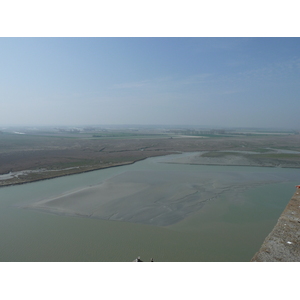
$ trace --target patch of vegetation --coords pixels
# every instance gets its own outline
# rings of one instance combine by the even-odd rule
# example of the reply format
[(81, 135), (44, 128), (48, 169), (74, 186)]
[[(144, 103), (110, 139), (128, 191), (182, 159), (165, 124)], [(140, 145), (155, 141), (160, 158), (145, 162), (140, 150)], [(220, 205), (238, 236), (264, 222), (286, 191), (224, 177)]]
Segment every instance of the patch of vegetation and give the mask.
[(91, 166), (94, 165), (99, 164), (99, 161), (90, 159), (85, 159), (81, 160), (77, 160), (65, 162), (62, 162), (54, 164), (48, 167), (48, 169), (52, 169), (57, 170), (71, 168), (87, 166)]
[(249, 159), (259, 159), (263, 160), (267, 159), (282, 160), (291, 160), (296, 161), (300, 160), (300, 154), (279, 153), (274, 153), (267, 150), (261, 149), (255, 149), (257, 150), (252, 150), (254, 151), (261, 152), (257, 154), (251, 154), (239, 152), (233, 152), (227, 151), (229, 152), (217, 151), (212, 151), (204, 153), (201, 155), (202, 157), (219, 158), (231, 155), (236, 156), (243, 156)]
[(296, 154), (280, 153), (269, 153), (267, 154), (256, 154), (250, 155), (254, 158), (265, 159), (267, 158), (272, 159), (281, 159), (296, 160), (300, 160), (300, 154)]
[(105, 133), (101, 133), (93, 134), (92, 138), (156, 138), (167, 137), (166, 135), (158, 134), (143, 134), (137, 133), (119, 132), (114, 133), (110, 132), (103, 132)]
[(19, 135), (15, 134), (5, 133), (0, 136), (1, 148), (1, 149), (6, 148), (10, 149), (14, 149), (17, 147), (31, 147), (37, 144), (42, 143), (45, 141), (43, 137), (37, 136)]
[(192, 135), (195, 136), (199, 136), (209, 138), (220, 138), (233, 137), (233, 135), (228, 135), (224, 134), (220, 135), (222, 134), (203, 134), (199, 135)]

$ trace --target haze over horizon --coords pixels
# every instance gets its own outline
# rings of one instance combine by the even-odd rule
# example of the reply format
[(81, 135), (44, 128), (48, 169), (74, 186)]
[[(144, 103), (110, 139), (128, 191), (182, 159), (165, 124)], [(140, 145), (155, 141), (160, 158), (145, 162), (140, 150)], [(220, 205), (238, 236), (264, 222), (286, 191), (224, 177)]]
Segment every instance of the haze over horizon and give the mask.
[(1, 76), (0, 93), (1, 111), (0, 126), (25, 125), (23, 126), (74, 125), (122, 124), (161, 125), (179, 125), (226, 127), (299, 128), (298, 111), (300, 84), (300, 38), (295, 38), (0, 38), (1, 55)]

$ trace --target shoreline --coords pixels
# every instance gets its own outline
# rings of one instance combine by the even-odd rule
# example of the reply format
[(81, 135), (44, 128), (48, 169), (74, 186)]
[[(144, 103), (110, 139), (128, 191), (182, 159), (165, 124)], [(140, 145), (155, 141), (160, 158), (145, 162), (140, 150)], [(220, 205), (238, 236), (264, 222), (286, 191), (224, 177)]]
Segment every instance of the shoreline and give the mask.
[[(127, 162), (117, 163), (108, 166), (92, 167), (88, 169), (84, 170), (80, 169), (80, 167), (73, 169), (71, 173), (47, 175), (47, 176), (39, 178), (32, 178), (24, 179), (18, 182), (19, 178), (17, 178), (16, 182), (5, 182), (8, 180), (0, 180), (0, 188), (25, 184), (32, 183), (40, 181), (53, 179), (61, 177), (81, 174), (99, 170), (117, 167), (134, 164), (134, 163), (145, 160), (149, 158), (159, 157), (161, 156), (151, 156)], [(197, 165), (220, 166), (244, 167), (251, 167), (274, 168), (283, 168), (300, 169), (299, 165), (281, 166), (272, 165), (256, 164), (251, 164), (249, 161), (249, 164), (232, 164), (224, 162), (225, 163), (210, 163), (204, 162), (200, 163), (194, 162), (193, 163), (189, 162), (178, 162), (166, 161), (165, 164), (174, 164)], [(182, 153), (177, 153), (161, 155), (162, 156), (187, 153), (188, 152), (180, 152)], [(62, 170), (57, 170), (57, 172), (64, 171)], [(43, 176), (46, 174), (39, 173)], [(48, 170), (49, 172), (53, 170)], [(10, 180), (12, 179), (7, 179)]]
[[(40, 181), (53, 179), (61, 177), (76, 175), (90, 172), (95, 171), (117, 167), (119, 167), (127, 165), (131, 165), (137, 162), (145, 160), (149, 158), (159, 157), (176, 154), (181, 154), (185, 152), (168, 152), (170, 153), (160, 155), (156, 155), (145, 157), (131, 161), (119, 163), (114, 163), (110, 165), (94, 167), (88, 167), (86, 170), (80, 169), (82, 167), (76, 167), (69, 170), (72, 170), (72, 172), (63, 174), (57, 174), (49, 175), (45, 177), (37, 178), (31, 178), (25, 179), (24, 177), (24, 181), (16, 182), (8, 182), (7, 184), (7, 181), (12, 179), (4, 180), (0, 180), (0, 188), (4, 187), (15, 186), (25, 184), (32, 183)], [(62, 170), (54, 170), (58, 172), (64, 171)], [(54, 171), (50, 170), (46, 170), (49, 172)], [(44, 174), (40, 173), (40, 175), (46, 175)], [(6, 174), (0, 174), (1, 175), (8, 175)], [(20, 172), (21, 172), (25, 170), (21, 170)]]
[[(117, 164), (116, 164), (109, 166), (98, 167), (86, 170), (80, 170), (76, 172), (64, 174), (57, 174), (52, 176), (48, 176), (43, 178), (31, 179), (25, 180), (21, 182), (17, 182), (7, 183), (2, 184), (0, 180), (0, 188), (5, 187), (20, 185), (25, 184), (32, 183), (40, 181), (53, 179), (61, 177), (76, 175), (90, 172), (99, 170), (104, 169), (112, 168), (121, 166), (134, 164), (136, 162), (141, 161), (147, 159), (145, 158), (139, 160)], [(7, 180), (3, 180), (4, 183)], [(57, 170), (58, 172), (61, 170)]]
[[(76, 175), (90, 172), (102, 170), (111, 168), (120, 167), (128, 165), (131, 165), (137, 162), (145, 160), (152, 157), (157, 157), (155, 156), (149, 156), (151, 157), (147, 157), (133, 161), (116, 164), (110, 166), (106, 166), (93, 168), (86, 170), (79, 170), (72, 173), (63, 174), (57, 175), (34, 179), (30, 179), (19, 182), (5, 183), (6, 180), (3, 180), (4, 184), (0, 180), (0, 188), (5, 187), (14, 186), (18, 185), (31, 183), (40, 181), (53, 179), (61, 177)], [(248, 164), (241, 165), (243, 164), (226, 164), (216, 163), (218, 164), (210, 163), (191, 163), (169, 162), (162, 162), (165, 164), (176, 164), (181, 165), (179, 164), (192, 165), (213, 166), (236, 167), (250, 167), (271, 168), (294, 169), (300, 169), (300, 167), (298, 166), (267, 166), (259, 164), (255, 165)], [(60, 171), (59, 169), (58, 172)]]
[(210, 163), (189, 163), (171, 162), (163, 162), (166, 164), (177, 164), (194, 165), (201, 165), (218, 166), (226, 166), (243, 167), (255, 167), (272, 168), (287, 168), (296, 169), (300, 169), (300, 167), (298, 166), (268, 166), (260, 164), (255, 165), (251, 164), (252, 165), (242, 164), (226, 164), (216, 163), (218, 164)]
[(251, 260), (251, 262), (300, 262), (300, 237), (299, 233), (300, 219), (300, 190), (297, 189), (279, 218), (276, 224), (272, 230), (269, 234), (265, 239), (259, 250), (255, 254)]

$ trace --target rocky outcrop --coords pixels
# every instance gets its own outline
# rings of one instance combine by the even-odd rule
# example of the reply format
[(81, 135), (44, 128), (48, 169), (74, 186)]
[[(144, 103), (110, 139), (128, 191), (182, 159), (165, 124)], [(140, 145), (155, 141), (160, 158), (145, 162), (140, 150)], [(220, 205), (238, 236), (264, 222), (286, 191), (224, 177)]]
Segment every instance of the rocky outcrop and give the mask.
[(272, 231), (266, 238), (260, 249), (254, 256), (251, 261), (254, 262), (296, 262), (300, 261), (300, 190), (298, 187), (290, 201), (281, 215), (277, 223)]

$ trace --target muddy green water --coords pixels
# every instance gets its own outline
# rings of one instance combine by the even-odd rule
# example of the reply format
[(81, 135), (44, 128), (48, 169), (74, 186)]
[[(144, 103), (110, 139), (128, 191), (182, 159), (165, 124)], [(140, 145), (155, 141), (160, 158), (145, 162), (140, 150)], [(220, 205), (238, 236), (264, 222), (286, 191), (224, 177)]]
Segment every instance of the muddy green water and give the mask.
[[(0, 188), (0, 261), (131, 261), (138, 256), (148, 262), (152, 256), (157, 261), (249, 261), (261, 245), (263, 241), (276, 223), (281, 213), (289, 201), (295, 190), (295, 185), (299, 183), (300, 170), (294, 169), (215, 166), (208, 166), (177, 164), (163, 164), (164, 156), (148, 159), (131, 165), (96, 171), (16, 186)], [(203, 207), (176, 224), (168, 226), (155, 226), (135, 223), (63, 216), (19, 208), (25, 205), (79, 188), (98, 184), (108, 179), (128, 171), (133, 172), (150, 171), (154, 174), (182, 174), (183, 178), (187, 174), (207, 174), (212, 185), (224, 179), (227, 185), (223, 192), (205, 203)], [(246, 186), (240, 178), (248, 180)], [(234, 182), (240, 182), (238, 187)]]

